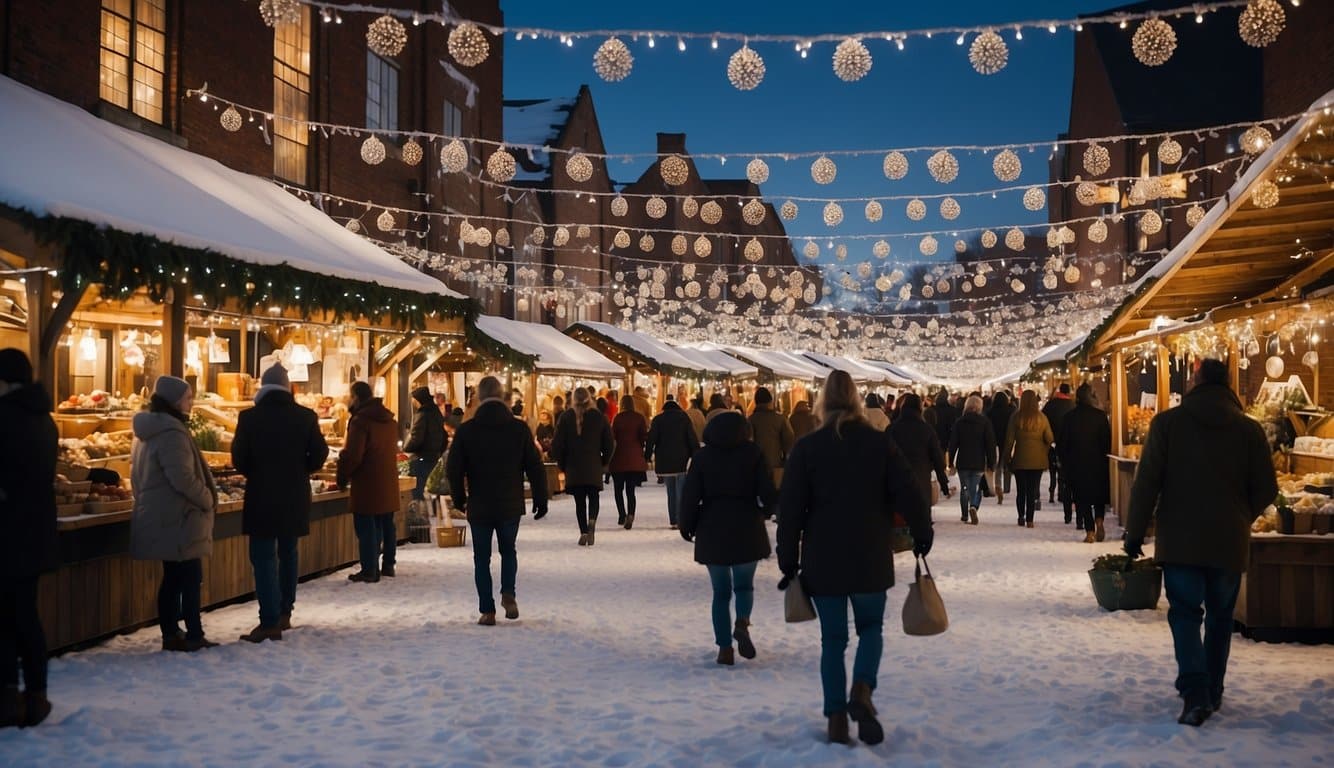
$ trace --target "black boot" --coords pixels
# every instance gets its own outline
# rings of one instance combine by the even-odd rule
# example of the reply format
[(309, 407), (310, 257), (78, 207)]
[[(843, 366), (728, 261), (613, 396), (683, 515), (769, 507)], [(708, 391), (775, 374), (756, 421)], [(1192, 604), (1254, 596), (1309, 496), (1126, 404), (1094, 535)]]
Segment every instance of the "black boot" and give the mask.
[(880, 744), (884, 739), (884, 732), (882, 726), (875, 717), (876, 711), (871, 699), (871, 690), (865, 682), (855, 682), (851, 689), (848, 708), (848, 716), (858, 724), (858, 738), (863, 742), (869, 745)]
[(750, 624), (749, 619), (737, 619), (734, 626), (733, 638), (737, 643), (737, 651), (744, 659), (754, 659), (757, 655), (755, 647), (748, 631)]
[(827, 733), (830, 743), (848, 744), (850, 742), (848, 716), (846, 712), (840, 712), (829, 716)]
[(22, 727), (33, 727), (45, 720), (52, 710), (52, 706), (46, 696), (46, 691), (25, 691), (22, 718)]
[(8, 727), (21, 725), (23, 718), (22, 700), (18, 688), (14, 686), (4, 688), (0, 693), (0, 727)]
[(1206, 693), (1188, 693), (1184, 698), (1183, 710), (1178, 719), (1178, 723), (1194, 727), (1198, 727), (1204, 723), (1212, 713), (1210, 696)]

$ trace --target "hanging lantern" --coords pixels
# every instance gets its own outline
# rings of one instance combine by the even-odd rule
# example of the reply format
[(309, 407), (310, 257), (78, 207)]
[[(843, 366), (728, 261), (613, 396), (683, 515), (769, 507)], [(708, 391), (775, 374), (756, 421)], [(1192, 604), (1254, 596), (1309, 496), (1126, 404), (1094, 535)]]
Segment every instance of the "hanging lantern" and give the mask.
[(823, 219), (826, 225), (832, 227), (836, 226), (842, 222), (844, 216), (842, 208), (838, 203), (832, 202), (828, 202), (823, 210)]
[(739, 90), (747, 91), (755, 88), (762, 82), (765, 75), (765, 67), (762, 57), (745, 44), (742, 49), (738, 50), (730, 57), (727, 69), (727, 76), (732, 85)]
[(496, 181), (503, 184), (508, 182), (514, 178), (517, 172), (517, 165), (514, 157), (502, 147), (498, 149), (488, 158), (486, 166), (487, 173)]
[(683, 256), (688, 252), (689, 246), (687, 239), (684, 235), (678, 234), (672, 238), (671, 245), (671, 250), (674, 255), (679, 256)]
[(746, 165), (746, 172), (748, 180), (757, 185), (765, 183), (769, 177), (769, 168), (766, 162), (759, 158), (754, 158)]
[(630, 236), (628, 232), (622, 229), (616, 232), (613, 238), (613, 245), (617, 248), (624, 249), (629, 247), (631, 243)]
[(760, 261), (763, 257), (763, 246), (757, 238), (751, 238), (744, 247), (743, 252), (744, 257), (749, 261), (754, 262)]
[(613, 216), (620, 217), (624, 217), (628, 212), (628, 201), (623, 197), (618, 195), (610, 202), (610, 210)]
[(617, 82), (626, 78), (631, 72), (634, 60), (627, 46), (616, 37), (612, 37), (602, 43), (594, 54), (593, 63), (595, 71), (605, 82)]
[(689, 167), (687, 161), (678, 154), (669, 154), (661, 159), (659, 166), (660, 175), (665, 183), (670, 186), (679, 186), (685, 183), (689, 177)]
[(394, 229), (396, 223), (393, 214), (386, 209), (376, 219), (377, 226), (381, 232), (387, 232)]
[(468, 164), (468, 151), (460, 139), (453, 139), (440, 151), (440, 159), (442, 170), (448, 173), (459, 173), (466, 169)]
[(1152, 67), (1160, 66), (1168, 61), (1174, 52), (1177, 44), (1176, 34), (1170, 24), (1158, 18), (1150, 18), (1143, 21), (1136, 30), (1132, 38), (1132, 53), (1142, 64)]
[(241, 116), (234, 106), (229, 105), (221, 114), (219, 119), (221, 127), (228, 132), (237, 132), (242, 127), (243, 121)]
[(1018, 155), (1009, 149), (1005, 149), (993, 158), (993, 172), (997, 179), (1004, 182), (1012, 182), (1020, 177), (1022, 169), (1022, 164)]
[(1285, 21), (1285, 11), (1276, 0), (1251, 0), (1238, 18), (1239, 33), (1244, 42), (1253, 47), (1265, 47), (1273, 43), (1284, 29)]
[(478, 26), (470, 22), (465, 22), (452, 29), (447, 40), (447, 49), (452, 58), (461, 65), (469, 67), (475, 66), (485, 61), (489, 54), (489, 44), (484, 33)]
[(1016, 227), (1009, 230), (1005, 237), (1005, 243), (1011, 250), (1018, 251), (1023, 251), (1025, 244), (1025, 236), (1022, 230)]
[(1139, 227), (1140, 231), (1147, 235), (1153, 235), (1161, 231), (1163, 224), (1162, 219), (1156, 211), (1147, 211), (1139, 218)]
[(374, 20), (368, 27), (366, 35), (367, 44), (371, 51), (382, 57), (389, 58), (395, 57), (401, 53), (407, 41), (407, 33), (402, 24), (396, 19), (386, 14)]
[(568, 157), (566, 161), (565, 168), (567, 174), (572, 181), (579, 183), (587, 182), (592, 177), (594, 170), (593, 164), (589, 157), (583, 152), (575, 152)]
[(905, 211), (907, 218), (913, 221), (919, 221), (925, 218), (927, 210), (924, 202), (919, 199), (913, 199), (907, 205)]
[(301, 17), (301, 5), (300, 0), (259, 0), (259, 11), (262, 19), (266, 26), (275, 27), (299, 22)]
[(723, 214), (721, 206), (715, 201), (709, 200), (700, 209), (700, 217), (703, 222), (710, 225), (715, 225), (720, 222)]
[(1189, 226), (1193, 227), (1200, 223), (1204, 217), (1206, 212), (1203, 207), (1197, 203), (1191, 205), (1186, 212), (1186, 221)]
[(413, 139), (408, 139), (403, 145), (400, 152), (400, 158), (405, 165), (411, 166), (415, 166), (419, 164), (423, 158), (424, 154), (422, 146)]
[(651, 219), (661, 219), (667, 214), (667, 204), (665, 200), (660, 197), (655, 195), (645, 202), (645, 212)]
[(1265, 179), (1258, 183), (1253, 190), (1251, 196), (1252, 203), (1256, 208), (1265, 209), (1271, 208), (1277, 205), (1280, 200), (1280, 192), (1278, 186), (1271, 180)]
[(1106, 148), (1095, 142), (1087, 147), (1083, 155), (1083, 164), (1086, 171), (1093, 176), (1099, 176), (1107, 172), (1110, 168), (1110, 153)]
[(1077, 201), (1083, 206), (1090, 207), (1097, 205), (1099, 192), (1097, 185), (1092, 182), (1082, 181), (1077, 184), (1075, 190), (1075, 196)]
[(886, 177), (891, 180), (899, 180), (905, 177), (908, 171), (908, 162), (906, 157), (902, 152), (894, 151), (886, 155), (883, 162), (883, 172)]
[(692, 196), (688, 196), (681, 202), (681, 212), (688, 218), (693, 218), (699, 211), (699, 202)]
[(558, 226), (555, 230), (553, 234), (552, 242), (554, 246), (559, 247), (565, 246), (569, 242), (570, 236), (569, 230), (564, 226)]
[(981, 243), (983, 247), (989, 249), (993, 247), (997, 244), (998, 238), (994, 231), (990, 230), (985, 230), (981, 236)]
[(883, 208), (880, 202), (874, 200), (867, 203), (865, 207), (865, 217), (868, 222), (876, 222), (880, 221), (883, 215)]
[(886, 241), (880, 238), (873, 246), (873, 255), (879, 259), (884, 259), (890, 254), (891, 250), (890, 244)]
[(947, 220), (952, 220), (957, 219), (961, 212), (960, 204), (953, 197), (946, 197), (941, 201), (939, 209), (941, 217)]
[(1023, 196), (1023, 204), (1025, 208), (1031, 211), (1038, 211), (1043, 209), (1046, 204), (1046, 196), (1044, 190), (1040, 187), (1035, 186), (1028, 189)]
[(813, 240), (807, 240), (803, 247), (803, 255), (810, 260), (815, 260), (819, 255), (819, 247)]
[(1000, 35), (991, 30), (987, 30), (976, 37), (970, 46), (969, 53), (970, 63), (979, 74), (988, 75), (997, 73), (1006, 66), (1008, 59), (1008, 47)]
[(1180, 162), (1183, 156), (1183, 149), (1181, 144), (1172, 138), (1167, 138), (1160, 143), (1157, 150), (1157, 155), (1160, 162), (1165, 165), (1174, 165)]
[(764, 204), (757, 199), (752, 199), (745, 204), (742, 208), (742, 218), (745, 223), (752, 226), (756, 226), (762, 223), (765, 217), (766, 211)]
[(817, 183), (822, 185), (826, 185), (833, 182), (836, 176), (837, 170), (835, 163), (826, 156), (822, 155), (812, 163), (810, 171), (812, 179)]
[(1105, 241), (1108, 235), (1108, 229), (1104, 220), (1100, 219), (1090, 223), (1087, 232), (1088, 240), (1094, 243), (1101, 243)]
[(948, 183), (956, 179), (959, 171), (959, 165), (957, 160), (948, 150), (939, 150), (927, 160), (928, 171), (937, 182)]
[(866, 46), (859, 40), (850, 37), (844, 39), (836, 48), (833, 55), (832, 64), (835, 74), (842, 80), (846, 82), (854, 82), (865, 76), (870, 70), (872, 66), (872, 58)]
[(643, 234), (638, 242), (639, 249), (643, 252), (648, 253), (652, 252), (656, 245), (655, 240), (651, 234)]
[(697, 257), (702, 258), (706, 258), (711, 255), (712, 245), (706, 236), (700, 235), (696, 239), (693, 245), (693, 250)]
[(793, 201), (789, 200), (782, 204), (779, 212), (782, 219), (789, 221), (794, 220), (798, 214), (798, 207)]
[(919, 250), (922, 255), (928, 256), (932, 256), (936, 254), (938, 250), (938, 242), (934, 237), (927, 235), (920, 240), (919, 245)]
[(386, 155), (386, 151), (384, 145), (376, 135), (370, 135), (363, 142), (360, 149), (360, 155), (362, 160), (369, 165), (377, 165), (385, 159)]
[(1240, 142), (1242, 151), (1249, 156), (1258, 155), (1266, 150), (1272, 143), (1272, 135), (1269, 130), (1261, 126), (1257, 125), (1248, 129), (1242, 134)]

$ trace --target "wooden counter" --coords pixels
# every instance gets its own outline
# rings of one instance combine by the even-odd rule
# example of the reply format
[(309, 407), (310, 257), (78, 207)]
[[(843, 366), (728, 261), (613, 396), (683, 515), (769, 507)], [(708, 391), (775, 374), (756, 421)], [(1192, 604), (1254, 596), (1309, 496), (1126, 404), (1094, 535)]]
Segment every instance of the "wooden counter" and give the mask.
[[(130, 530), (129, 511), (104, 515), (86, 515), (59, 520), (62, 568), (42, 577), (39, 587), (39, 609), (49, 648), (56, 653), (156, 623), (156, 598), (161, 576), (160, 562), (134, 560), (128, 554)], [(205, 559), (201, 601), (206, 608), (252, 598), (254, 589), (253, 573), (249, 560), (249, 539), (241, 533), (241, 503), (233, 502), (221, 505), (215, 519), (213, 555)], [(347, 492), (314, 495), (311, 513), (310, 534), (299, 541), (299, 576), (304, 580), (357, 562), (357, 544), (347, 505)], [(415, 480), (400, 477), (400, 506), (396, 516), (396, 534), (401, 542), (408, 537), (405, 514)], [(233, 638), (214, 638), (224, 642)]]
[(1289, 455), (1289, 471), (1294, 474), (1323, 473), (1334, 472), (1334, 455), (1317, 454), (1293, 451)]
[(1258, 533), (1251, 536), (1249, 568), (1244, 578), (1234, 615), (1244, 636), (1262, 641), (1281, 642), (1289, 641), (1334, 643), (1334, 535), (1286, 535), (1270, 533)]

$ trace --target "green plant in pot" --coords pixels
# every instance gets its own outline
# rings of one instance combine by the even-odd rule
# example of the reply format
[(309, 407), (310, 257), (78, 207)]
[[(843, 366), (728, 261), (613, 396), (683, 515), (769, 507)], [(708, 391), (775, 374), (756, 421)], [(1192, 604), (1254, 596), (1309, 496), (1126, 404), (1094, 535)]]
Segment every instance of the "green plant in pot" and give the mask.
[(1093, 560), (1093, 566), (1088, 573), (1096, 600), (1103, 609), (1110, 611), (1151, 609), (1156, 608), (1161, 594), (1162, 580), (1162, 570), (1152, 558), (1135, 560), (1124, 554), (1105, 554)]

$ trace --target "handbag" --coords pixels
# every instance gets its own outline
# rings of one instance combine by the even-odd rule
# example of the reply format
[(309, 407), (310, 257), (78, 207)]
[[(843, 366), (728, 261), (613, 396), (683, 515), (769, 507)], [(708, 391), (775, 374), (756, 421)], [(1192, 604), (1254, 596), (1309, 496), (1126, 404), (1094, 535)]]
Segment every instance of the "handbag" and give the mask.
[[(941, 634), (948, 628), (948, 619), (945, 607), (924, 558), (918, 558), (915, 573), (915, 581), (909, 587), (909, 592), (902, 609), (902, 621), (905, 634), (920, 636)], [(923, 566), (927, 567), (924, 575)]]
[(785, 622), (796, 623), (814, 620), (817, 618), (811, 599), (806, 593), (799, 577), (792, 577), (784, 591)]

